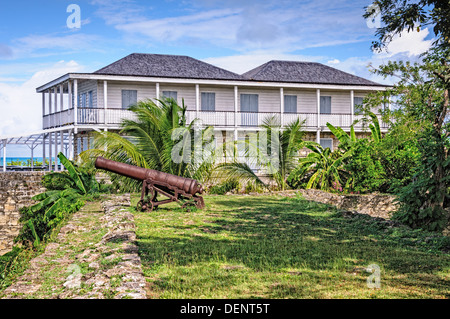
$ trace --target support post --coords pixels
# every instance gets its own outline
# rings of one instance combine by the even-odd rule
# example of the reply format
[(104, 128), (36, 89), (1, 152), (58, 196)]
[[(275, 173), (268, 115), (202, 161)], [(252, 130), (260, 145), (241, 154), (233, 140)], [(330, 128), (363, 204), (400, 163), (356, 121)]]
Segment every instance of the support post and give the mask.
[[(156, 83), (156, 98), (157, 100), (160, 99), (160, 84), (158, 83)], [(159, 105), (159, 101), (156, 101), (156, 105), (160, 106)]]
[[(60, 152), (64, 153), (64, 131), (60, 131)], [(61, 171), (63, 171), (63, 166), (61, 163)]]
[(78, 84), (77, 79), (74, 79), (74, 125), (76, 126), (78, 123)]
[(49, 110), (49, 113), (47, 114), (52, 114), (52, 93), (50, 88), (48, 91)]
[(3, 172), (6, 172), (6, 150), (7, 140), (5, 140), (7, 139), (3, 140)]
[(107, 122), (107, 107), (108, 103), (107, 96), (108, 87), (106, 79), (103, 84), (103, 93), (104, 111), (104, 123), (106, 126)]
[(200, 94), (199, 85), (197, 84), (195, 85), (196, 99), (196, 115), (197, 119), (199, 117), (200, 107)]
[(283, 127), (284, 123), (284, 89), (282, 88), (280, 88), (280, 127)]
[(46, 154), (46, 137), (45, 133), (43, 134), (42, 135), (42, 148), (43, 160), (42, 164), (43, 170), (45, 170)]
[(317, 113), (317, 125), (316, 142), (319, 143), (320, 143), (320, 132), (321, 128), (320, 123), (320, 89), (317, 89), (316, 92)]
[(56, 85), (53, 89), (54, 99), (55, 113), (59, 112), (58, 111), (58, 101), (57, 97), (58, 93), (58, 88)]
[[(238, 93), (238, 86), (234, 86), (234, 121), (234, 126), (236, 131), (238, 124), (238, 111), (239, 107), (238, 102), (239, 104)], [(235, 140), (237, 140), (236, 138)]]
[(33, 143), (30, 148), (31, 150), (31, 170), (34, 171), (34, 150), (35, 146)]
[[(60, 107), (59, 112), (60, 110), (59, 117), (59, 125), (57, 126), (61, 126), (63, 125), (62, 120), (62, 112), (64, 108), (64, 100), (63, 102), (64, 94), (63, 86), (62, 83), (59, 87), (60, 103)], [(64, 124), (66, 124), (65, 122)]]
[(55, 171), (56, 173), (59, 169), (58, 168), (58, 160), (57, 156), (58, 152), (58, 132), (54, 132), (54, 152), (55, 152), (54, 156), (55, 160), (54, 161), (55, 167)]
[(52, 137), (53, 133), (49, 133), (48, 135), (49, 139), (49, 166), (48, 170), (51, 171), (52, 171), (53, 167), (52, 150)]
[(44, 116), (46, 115), (45, 112), (45, 92), (42, 92), (42, 121), (43, 119), (42, 125), (44, 129), (46, 128), (44, 124), (45, 124)]
[(350, 98), (351, 114), (351, 125), (353, 124), (354, 120), (354, 92), (352, 89), (350, 92)]
[(73, 160), (74, 156), (73, 141), (73, 134), (72, 130), (69, 130), (68, 133), (68, 139), (69, 147), (68, 145), (69, 160)]

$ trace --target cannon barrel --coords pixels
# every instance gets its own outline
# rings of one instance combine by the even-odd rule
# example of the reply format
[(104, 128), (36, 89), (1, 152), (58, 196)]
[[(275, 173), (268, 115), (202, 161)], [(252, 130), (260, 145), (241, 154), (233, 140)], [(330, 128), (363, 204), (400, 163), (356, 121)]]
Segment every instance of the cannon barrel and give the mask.
[(106, 159), (102, 157), (98, 157), (95, 162), (95, 168), (101, 169), (116, 173), (131, 178), (142, 181), (150, 181), (156, 185), (172, 188), (176, 188), (185, 192), (191, 195), (199, 194), (203, 194), (203, 187), (196, 180), (182, 177), (167, 173), (161, 172), (156, 170), (143, 168), (127, 164)]

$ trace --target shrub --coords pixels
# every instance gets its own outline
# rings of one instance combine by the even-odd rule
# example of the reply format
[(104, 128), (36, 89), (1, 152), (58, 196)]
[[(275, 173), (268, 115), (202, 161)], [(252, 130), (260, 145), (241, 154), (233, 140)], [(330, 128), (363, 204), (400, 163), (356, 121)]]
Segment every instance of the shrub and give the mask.
[(236, 179), (229, 179), (217, 185), (212, 186), (209, 190), (209, 193), (212, 194), (223, 195), (233, 190), (237, 190), (240, 188), (240, 184), (238, 180)]

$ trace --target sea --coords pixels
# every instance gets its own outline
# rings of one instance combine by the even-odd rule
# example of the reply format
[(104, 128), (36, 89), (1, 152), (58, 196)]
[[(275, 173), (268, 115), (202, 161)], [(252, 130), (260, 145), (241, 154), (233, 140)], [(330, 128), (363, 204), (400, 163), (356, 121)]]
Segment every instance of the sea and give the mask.
[[(31, 157), (6, 157), (6, 160), (7, 166), (22, 166), (26, 167), (27, 166), (31, 166)], [(42, 163), (43, 159), (43, 157), (34, 157), (33, 160), (35, 162)], [(0, 166), (4, 165), (3, 164), (3, 160), (4, 159), (0, 158)], [(48, 161), (49, 159), (47, 156), (46, 160)], [(60, 164), (59, 158), (58, 160), (58, 164)], [(55, 158), (56, 157), (51, 158), (54, 160)]]

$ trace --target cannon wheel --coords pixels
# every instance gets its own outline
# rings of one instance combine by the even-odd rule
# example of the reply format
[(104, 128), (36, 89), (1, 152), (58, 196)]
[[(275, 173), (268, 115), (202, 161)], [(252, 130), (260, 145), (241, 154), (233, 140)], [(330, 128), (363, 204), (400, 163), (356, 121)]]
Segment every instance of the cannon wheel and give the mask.
[(154, 208), (154, 206), (153, 202), (145, 202), (142, 200), (140, 200), (137, 204), (136, 208), (137, 210), (142, 212), (147, 211), (152, 212)]

